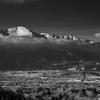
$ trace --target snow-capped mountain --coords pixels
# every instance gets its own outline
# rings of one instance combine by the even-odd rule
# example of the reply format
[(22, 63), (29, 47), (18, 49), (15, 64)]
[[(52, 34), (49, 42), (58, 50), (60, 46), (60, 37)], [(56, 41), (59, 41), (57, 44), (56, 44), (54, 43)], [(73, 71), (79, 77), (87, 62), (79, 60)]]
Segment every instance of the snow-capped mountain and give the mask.
[(9, 36), (23, 36), (32, 37), (32, 32), (31, 32), (26, 28), (22, 26), (17, 26), (19, 27), (8, 28), (7, 31), (9, 34)]
[(62, 35), (64, 34), (59, 35), (55, 34), (43, 33), (39, 33), (32, 31), (31, 31), (28, 29), (22, 26), (17, 26), (19, 27), (14, 27), (5, 29), (1, 29), (0, 33), (0, 37), (5, 37), (3, 36), (10, 37), (27, 37), (36, 38), (41, 39), (39, 38), (50, 40), (50, 39), (53, 40), (62, 40), (67, 41), (68, 40), (75, 41), (79, 41), (89, 43), (94, 43), (94, 42), (90, 40), (86, 40), (79, 38), (75, 37), (74, 35), (70, 34)]
[(7, 36), (11, 37), (18, 36), (23, 36), (32, 37), (32, 32), (31, 32), (26, 28), (22, 26), (17, 26), (19, 27), (14, 27), (5, 29), (1, 29), (0, 33), (2, 37), (3, 36)]
[[(73, 61), (76, 62), (81, 60), (88, 61), (92, 61), (96, 60), (99, 61), (100, 59), (100, 43), (97, 43), (93, 41), (86, 39), (79, 38), (71, 34), (62, 35), (45, 33), (38, 33), (30, 30), (24, 27), (20, 26), (16, 27), (3, 29), (0, 31), (0, 69), (8, 69), (10, 70), (15, 69), (13, 70), (22, 69), (44, 69), (44, 68), (47, 69), (66, 68), (68, 63)], [(62, 63), (62, 62), (65, 62), (63, 66)], [(56, 64), (60, 64), (59, 65), (55, 66)]]
[(53, 39), (60, 39), (73, 40), (79, 40), (74, 36), (69, 34), (65, 35), (61, 35), (51, 34), (45, 33), (41, 33), (39, 34), (43, 35), (48, 39), (52, 38)]

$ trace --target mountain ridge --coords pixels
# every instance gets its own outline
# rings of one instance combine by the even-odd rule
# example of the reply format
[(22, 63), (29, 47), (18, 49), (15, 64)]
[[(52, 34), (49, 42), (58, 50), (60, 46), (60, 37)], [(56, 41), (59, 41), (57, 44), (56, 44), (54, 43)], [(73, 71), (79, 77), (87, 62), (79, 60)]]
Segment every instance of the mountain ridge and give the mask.
[[(65, 35), (59, 35), (44, 33), (38, 33), (29, 30), (24, 27), (20, 26), (22, 27), (18, 27), (10, 28), (0, 31), (0, 70), (15, 70), (36, 69), (62, 69), (60, 68), (66, 69), (69, 62), (79, 62), (80, 60), (87, 61), (92, 61), (96, 60), (98, 62), (100, 59), (100, 43), (89, 40), (84, 40), (80, 38), (76, 38), (75, 36), (69, 34)], [(55, 64), (63, 62), (64, 61), (65, 61), (64, 65), (58, 66), (58, 65), (54, 67), (53, 64)], [(20, 31), (21, 29), (21, 33)]]
[(54, 40), (52, 39), (56, 40), (60, 40), (58, 39), (66, 41), (67, 40), (77, 40), (82, 41), (88, 43), (95, 43), (93, 41), (87, 40), (82, 39), (78, 38), (71, 34), (61, 35), (46, 33), (38, 33), (30, 30), (22, 26), (17, 26), (19, 27), (15, 27), (3, 29), (0, 30), (0, 37), (5, 37), (3, 36), (8, 37), (26, 37), (39, 38), (46, 39), (50, 40), (48, 39)]

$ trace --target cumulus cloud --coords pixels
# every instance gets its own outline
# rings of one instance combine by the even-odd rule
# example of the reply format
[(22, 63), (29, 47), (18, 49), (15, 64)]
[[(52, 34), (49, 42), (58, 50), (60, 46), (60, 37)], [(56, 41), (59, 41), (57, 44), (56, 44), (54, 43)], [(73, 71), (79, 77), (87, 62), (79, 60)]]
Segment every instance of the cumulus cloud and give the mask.
[(30, 2), (39, 1), (41, 0), (1, 0), (0, 3), (12, 4), (10, 3), (14, 4), (21, 3)]
[(95, 33), (94, 35), (96, 38), (100, 38), (100, 31), (99, 33)]

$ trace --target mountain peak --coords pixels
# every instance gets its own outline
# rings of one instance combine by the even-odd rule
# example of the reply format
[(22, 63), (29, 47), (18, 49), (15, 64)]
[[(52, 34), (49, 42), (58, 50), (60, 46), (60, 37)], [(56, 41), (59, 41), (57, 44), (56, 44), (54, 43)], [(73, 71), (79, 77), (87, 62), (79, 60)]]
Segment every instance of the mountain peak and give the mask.
[(9, 28), (7, 29), (9, 34), (9, 36), (25, 36), (32, 37), (32, 32), (31, 32), (26, 28), (22, 26), (18, 26), (18, 27)]
[(40, 39), (40, 38), (48, 40), (64, 41), (78, 41), (86, 43), (94, 43), (94, 41), (83, 39), (77, 37), (71, 34), (67, 34), (65, 35), (61, 34), (57, 34), (43, 33), (38, 33), (30, 30), (22, 26), (16, 26), (18, 27), (14, 27), (3, 29), (0, 30), (0, 37), (8, 36), (9, 37), (28, 37)]
[(22, 36), (32, 37), (32, 32), (26, 28), (22, 26), (19, 26), (15, 27), (3, 29), (0, 30), (0, 36), (8, 36), (12, 37), (17, 36), (17, 37)]

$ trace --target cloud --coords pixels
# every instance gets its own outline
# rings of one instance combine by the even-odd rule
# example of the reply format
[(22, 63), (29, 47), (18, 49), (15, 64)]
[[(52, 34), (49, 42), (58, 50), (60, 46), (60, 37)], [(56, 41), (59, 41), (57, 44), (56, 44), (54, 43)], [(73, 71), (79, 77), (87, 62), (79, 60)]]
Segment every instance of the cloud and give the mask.
[(3, 4), (1, 3), (10, 4), (17, 4), (21, 3), (30, 2), (41, 1), (39, 0), (1, 0), (0, 3)]
[(97, 38), (100, 38), (100, 33), (96, 33), (93, 35)]

